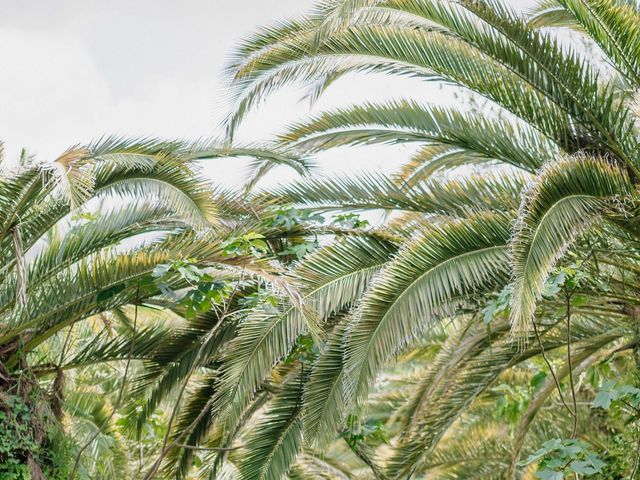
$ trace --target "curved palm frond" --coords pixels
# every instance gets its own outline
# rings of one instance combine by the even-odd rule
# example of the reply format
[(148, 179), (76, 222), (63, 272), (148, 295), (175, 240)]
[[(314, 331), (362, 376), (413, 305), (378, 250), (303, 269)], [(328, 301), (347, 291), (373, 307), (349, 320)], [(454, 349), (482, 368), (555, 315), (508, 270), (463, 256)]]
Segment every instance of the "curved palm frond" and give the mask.
[[(309, 152), (317, 152), (339, 146), (382, 143), (393, 144), (403, 142), (435, 142), (460, 149), (477, 160), (482, 157), (487, 161), (501, 161), (532, 173), (541, 165), (541, 159), (557, 157), (559, 150), (556, 144), (522, 122), (497, 118), (493, 119), (477, 113), (462, 113), (456, 109), (425, 105), (406, 100), (389, 102), (385, 104), (365, 104), (324, 113), (303, 123), (292, 126), (287, 133), (281, 136), (282, 141)], [(477, 132), (484, 132), (481, 137)]]
[(633, 191), (633, 185), (625, 171), (607, 160), (600, 158), (578, 156), (549, 164), (525, 196), (512, 242), (514, 289), (511, 306), (511, 321), (515, 332), (526, 332), (541, 294), (544, 282), (557, 261), (578, 236), (608, 212), (612, 214), (616, 211), (616, 202), (624, 201)]
[(297, 455), (302, 444), (302, 426), (299, 413), (302, 399), (302, 391), (304, 383), (304, 374), (302, 373), (290, 379), (272, 401), (267, 405), (265, 413), (246, 440), (248, 448), (238, 453), (242, 458), (238, 466), (241, 480), (278, 480), (286, 474)]
[(465, 297), (486, 288), (495, 287), (505, 282), (508, 275), (508, 261), (506, 244), (510, 235), (508, 215), (486, 213), (463, 219), (449, 221), (426, 229), (414, 240), (404, 247), (382, 272), (364, 297), (350, 329), (346, 347), (345, 390), (348, 398), (361, 402), (365, 399), (375, 375), (388, 360), (441, 317), (451, 314)]
[[(314, 332), (319, 324), (333, 314), (352, 304), (361, 295), (373, 274), (377, 272), (394, 249), (393, 245), (373, 238), (363, 238), (353, 237), (321, 249), (303, 261), (293, 272), (293, 277), (316, 280), (300, 292), (300, 300), (285, 300), (276, 311), (265, 310), (262, 306), (254, 309), (240, 324), (237, 337), (230, 343), (221, 376), (221, 389), (215, 404), (224, 423), (231, 428), (235, 425), (252, 397), (273, 366), (288, 354), (299, 336), (309, 331)], [(334, 263), (335, 258), (341, 258), (342, 262)]]
[[(469, 455), (453, 448), (448, 435), (462, 435), (491, 400), (491, 384), (511, 374), (521, 383), (523, 369), (535, 365), (543, 347), (559, 362), (568, 338), (576, 363), (630, 334), (621, 327), (634, 308), (636, 266), (638, 153), (637, 125), (630, 92), (637, 83), (637, 8), (623, 0), (559, 0), (559, 8), (546, 1), (537, 14), (521, 17), (499, 1), (389, 0), (356, 2), (335, 0), (325, 4), (306, 17), (261, 32), (242, 47), (229, 68), (235, 105), (227, 125), (231, 134), (247, 111), (267, 94), (294, 81), (311, 87), (313, 99), (348, 72), (411, 77), (463, 90), (465, 97), (489, 99), (481, 111), (419, 104), (410, 100), (338, 108), (293, 125), (279, 140), (305, 154), (360, 144), (416, 143), (421, 148), (393, 179), (373, 177), (307, 179), (257, 195), (270, 203), (282, 200), (300, 207), (332, 211), (382, 209), (395, 215), (384, 226), (400, 247), (375, 274), (363, 294), (343, 306), (353, 307), (322, 343), (303, 394), (302, 435), (306, 448), (325, 448), (341, 429), (358, 467), (338, 471), (398, 479), (418, 474), (438, 478), (501, 478), (514, 468), (508, 451), (496, 447), (514, 439), (504, 428), (496, 445), (481, 445)], [(544, 285), (552, 269), (569, 248), (578, 261), (565, 269), (589, 270), (573, 304), (567, 307), (554, 292), (563, 285)], [(496, 165), (507, 163), (535, 175), (531, 186), (505, 166), (496, 174), (473, 177), (434, 176), (434, 172), (475, 164)], [(428, 328), (444, 317), (452, 320), (446, 344), (430, 352), (406, 347), (423, 339)], [(588, 48), (541, 26), (545, 22), (577, 28), (603, 51), (589, 59)], [(392, 439), (390, 445), (345, 420), (348, 414), (365, 416)], [(478, 325), (480, 303), (500, 301), (500, 324)], [(398, 369), (426, 368), (425, 377), (398, 376), (383, 367), (403, 350)], [(535, 314), (539, 320), (542, 346), (511, 337), (513, 330), (533, 339), (526, 327)], [(536, 433), (565, 435), (566, 420), (549, 430), (536, 424), (527, 438), (539, 439)], [(568, 332), (561, 320), (570, 313), (560, 309), (570, 308), (574, 319)], [(559, 408), (546, 402), (545, 415), (558, 416)], [(493, 457), (479, 465), (484, 446)], [(521, 205), (514, 233), (512, 222), (516, 205)], [(306, 478), (295, 463), (291, 475)], [(592, 255), (592, 242), (606, 253)], [(511, 274), (514, 294), (506, 285)], [(533, 466), (520, 473), (533, 476)], [(579, 395), (591, 388), (578, 385)]]
[[(558, 0), (557, 3), (587, 32), (589, 36), (605, 53), (619, 71), (623, 74), (630, 84), (637, 88), (640, 84), (640, 63), (638, 59), (640, 54), (640, 12), (635, 3), (615, 0)], [(556, 18), (561, 14), (557, 13)]]
[(285, 149), (277, 145), (244, 145), (224, 146), (219, 142), (202, 142), (189, 146), (192, 151), (188, 155), (189, 160), (200, 161), (221, 158), (229, 158), (246, 157), (251, 159), (250, 167), (253, 171), (245, 185), (245, 190), (249, 190), (261, 179), (274, 168), (278, 166), (285, 166), (290, 168), (300, 175), (306, 175), (313, 171), (315, 165), (308, 157), (300, 155), (289, 149)]
[(563, 8), (557, 0), (540, 0), (528, 13), (527, 17), (529, 25), (534, 28), (557, 27), (568, 27), (574, 29), (580, 28), (574, 17), (567, 10)]
[(305, 444), (322, 447), (334, 439), (339, 426), (343, 420), (349, 406), (345, 394), (343, 385), (344, 377), (344, 364), (343, 351), (345, 336), (350, 318), (346, 316), (334, 329), (327, 340), (324, 351), (319, 355), (313, 367), (304, 395), (303, 420)]
[(352, 210), (380, 210), (414, 212), (424, 215), (435, 214), (456, 216), (471, 213), (469, 212), (516, 210), (519, 203), (519, 195), (526, 181), (526, 177), (516, 174), (495, 174), (468, 176), (453, 180), (443, 181), (434, 180), (413, 185), (400, 184), (383, 175), (363, 174), (353, 177), (335, 178), (321, 177), (305, 180), (282, 186), (277, 186), (257, 196), (261, 199), (276, 199), (299, 206), (319, 210), (347, 211)]

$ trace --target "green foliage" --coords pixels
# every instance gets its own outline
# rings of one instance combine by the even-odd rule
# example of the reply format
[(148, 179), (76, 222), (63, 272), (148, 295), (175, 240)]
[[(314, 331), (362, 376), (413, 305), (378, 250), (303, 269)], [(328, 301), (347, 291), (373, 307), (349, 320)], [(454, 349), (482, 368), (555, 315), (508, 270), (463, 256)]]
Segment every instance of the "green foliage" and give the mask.
[(345, 214), (339, 214), (335, 216), (332, 223), (348, 229), (359, 229), (364, 228), (370, 225), (369, 221), (365, 219), (361, 219), (359, 214), (353, 213), (347, 213)]
[(0, 423), (3, 427), (0, 434), (0, 473), (11, 480), (28, 479), (30, 475), (26, 462), (27, 455), (31, 452), (36, 452), (40, 447), (29, 424), (31, 416), (30, 410), (20, 398), (15, 396), (3, 397), (3, 408), (0, 412)]
[(71, 460), (70, 453), (75, 450), (75, 446), (71, 440), (62, 433), (61, 428), (51, 416), (34, 410), (34, 408), (47, 408), (39, 404), (43, 399), (36, 400), (31, 407), (19, 396), (1, 392), (0, 397), (0, 475), (3, 479), (12, 480), (32, 480), (31, 471), (29, 467), (29, 457), (41, 469), (47, 479), (60, 480), (68, 478), (71, 468)]
[[(303, 478), (520, 478), (537, 468), (537, 478), (555, 480), (570, 477), (617, 478), (631, 475), (637, 429), (640, 392), (628, 373), (637, 370), (640, 269), (638, 105), (630, 94), (640, 86), (638, 8), (623, 0), (547, 0), (531, 19), (515, 13), (502, 1), (332, 0), (320, 2), (309, 15), (265, 28), (240, 45), (229, 69), (234, 106), (228, 124), (230, 137), (253, 104), (291, 81), (308, 85), (313, 100), (351, 71), (407, 77), (444, 84), (464, 101), (445, 106), (404, 99), (336, 108), (294, 124), (271, 147), (108, 139), (64, 153), (52, 168), (23, 158), (20, 169), (0, 177), (0, 365), (11, 375), (32, 369), (48, 388), (61, 371), (83, 368), (69, 377), (64, 407), (78, 438), (94, 438), (80, 467), (100, 478), (189, 478), (196, 468), (203, 477), (260, 479)], [(274, 166), (285, 165), (304, 175), (311, 171), (310, 155), (338, 146), (413, 144), (416, 153), (392, 175), (313, 176), (259, 193), (252, 189)], [(24, 455), (29, 450), (51, 479), (69, 474), (51, 439), (38, 441), (35, 428), (46, 416), (10, 400), (1, 411), (10, 427), (0, 434), (8, 478), (25, 476)], [(228, 156), (251, 156), (254, 171), (242, 192), (214, 191), (195, 174), (194, 162)], [(599, 48), (597, 59), (573, 37), (538, 26), (570, 26)], [(359, 217), (381, 210), (389, 215), (376, 226)], [(123, 391), (127, 406), (113, 404)], [(331, 214), (330, 225), (316, 211)]]
[(507, 285), (496, 295), (491, 295), (488, 303), (482, 310), (484, 324), (490, 324), (496, 317), (508, 315), (512, 292), (512, 285)]
[(310, 242), (305, 242), (289, 245), (286, 249), (278, 254), (282, 256), (293, 255), (298, 260), (304, 258), (307, 254), (311, 253), (317, 249), (319, 245), (317, 241), (308, 241)]
[(527, 458), (521, 465), (528, 465), (535, 462), (539, 462), (538, 469), (535, 477), (545, 480), (562, 480), (568, 475), (574, 474), (589, 476), (600, 472), (605, 464), (590, 449), (589, 445), (579, 440), (573, 439), (553, 439), (544, 443), (541, 448)]
[[(161, 291), (171, 299), (177, 300), (177, 304), (185, 309), (185, 319), (192, 320), (199, 314), (204, 314), (228, 300), (233, 290), (233, 286), (228, 282), (215, 280), (212, 276), (191, 261), (181, 260), (168, 264), (161, 264), (156, 266), (152, 274), (156, 281)], [(171, 282), (175, 283), (175, 274), (180, 276), (190, 287), (178, 293), (170, 289)], [(246, 248), (255, 248), (255, 245), (247, 244)]]
[(307, 223), (320, 223), (324, 222), (324, 217), (307, 209), (303, 209), (301, 210), (290, 206), (278, 208), (273, 215), (272, 226), (277, 228), (281, 227), (288, 231), (292, 230), (294, 227), (306, 224)]
[(285, 364), (294, 364), (299, 363), (308, 366), (309, 363), (315, 359), (318, 353), (318, 348), (310, 335), (302, 335), (297, 340), (291, 352), (283, 362)]
[(352, 450), (357, 450), (359, 445), (363, 443), (376, 446), (384, 443), (388, 443), (389, 439), (384, 424), (381, 419), (368, 418), (364, 420), (355, 415), (350, 414), (345, 421), (345, 429), (339, 435), (340, 438), (344, 438)]
[(235, 255), (239, 256), (250, 255), (258, 257), (266, 253), (269, 248), (265, 240), (265, 236), (256, 232), (250, 232), (237, 237), (233, 237), (224, 241), (222, 245), (226, 255)]
[(593, 480), (617, 480), (623, 478), (627, 478), (632, 470), (637, 457), (629, 452), (636, 451), (638, 443), (638, 430), (632, 427), (607, 437), (605, 448), (602, 458), (605, 463), (605, 465), (600, 473), (593, 476)]
[(369, 220), (365, 220), (361, 218), (357, 213), (343, 213), (345, 214), (336, 215), (333, 220), (333, 223), (342, 227), (350, 229), (359, 228), (364, 228), (369, 226)]
[(515, 424), (526, 410), (531, 399), (531, 394), (528, 388), (522, 385), (517, 385), (513, 386), (504, 384), (498, 385), (492, 389), (498, 396), (496, 403), (496, 415), (510, 424)]
[[(228, 68), (235, 105), (227, 125), (231, 135), (255, 103), (288, 83), (307, 85), (313, 100), (350, 72), (405, 76), (446, 85), (461, 101), (451, 107), (405, 99), (340, 106), (296, 123), (279, 138), (283, 144), (308, 154), (346, 146), (412, 144), (417, 153), (391, 176), (364, 174), (352, 177), (313, 177), (272, 189), (255, 197), (334, 214), (334, 225), (350, 229), (349, 238), (375, 236), (392, 240), (399, 248), (378, 265), (367, 286), (354, 296), (353, 280), (325, 290), (326, 276), (309, 270), (296, 277), (307, 291), (321, 291), (320, 309), (325, 320), (326, 304), (342, 306), (335, 330), (330, 322), (322, 336), (304, 395), (303, 432), (310, 446), (323, 448), (335, 440), (335, 431), (350, 431), (354, 412), (361, 412), (360, 424), (380, 419), (393, 442), (384, 448), (373, 439), (355, 435), (350, 450), (369, 471), (351, 470), (345, 475), (382, 478), (519, 478), (531, 470), (516, 461), (549, 438), (564, 438), (574, 427), (566, 409), (579, 408), (576, 434), (600, 448), (613, 433), (630, 430), (619, 418), (582, 407), (593, 399), (608, 369), (624, 377), (636, 326), (639, 266), (637, 215), (638, 150), (637, 105), (628, 93), (637, 89), (638, 8), (625, 2), (580, 0), (545, 2), (530, 19), (512, 11), (508, 2), (406, 0), (362, 1), (338, 0), (320, 3), (309, 15), (262, 29), (242, 44)], [(349, 267), (356, 252), (339, 241), (323, 238), (317, 251), (309, 254), (305, 239), (287, 242), (277, 251), (321, 267), (323, 273)], [(583, 444), (567, 440), (543, 453), (550, 478), (591, 473), (600, 467)], [(574, 37), (539, 28), (546, 23), (574, 28), (602, 49), (603, 62)], [(389, 214), (381, 226), (365, 225), (355, 213), (379, 210)], [(362, 268), (356, 264), (340, 277), (355, 278)], [(312, 452), (299, 454), (310, 472)], [(553, 461), (567, 455), (566, 473)], [(445, 342), (434, 341), (437, 332), (444, 332)], [(292, 229), (295, 219), (279, 223)]]
[(640, 389), (626, 384), (621, 385), (614, 381), (606, 381), (596, 396), (592, 403), (592, 407), (597, 408), (602, 408), (609, 411), (612, 407), (619, 408), (626, 406), (635, 409), (636, 415), (640, 415)]
[(238, 300), (240, 306), (246, 309), (260, 308), (269, 313), (277, 313), (277, 307), (280, 300), (277, 296), (265, 289), (259, 289), (259, 290), (243, 297)]

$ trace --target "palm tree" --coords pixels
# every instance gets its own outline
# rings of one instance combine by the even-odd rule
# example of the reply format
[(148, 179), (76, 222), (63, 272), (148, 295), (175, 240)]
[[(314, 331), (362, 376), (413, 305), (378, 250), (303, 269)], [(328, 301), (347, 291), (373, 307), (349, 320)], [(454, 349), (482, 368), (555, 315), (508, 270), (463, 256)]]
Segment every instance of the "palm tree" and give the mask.
[[(564, 401), (573, 419), (564, 437), (576, 433), (582, 422), (576, 405), (594, 392), (574, 388), (575, 377), (600, 360), (639, 349), (633, 325), (637, 320), (638, 231), (636, 225), (639, 139), (636, 91), (640, 85), (640, 12), (635, 4), (618, 0), (559, 0), (538, 10), (530, 20), (498, 2), (411, 0), (322, 1), (311, 15), (262, 29), (239, 47), (229, 70), (236, 106), (227, 123), (230, 136), (246, 113), (265, 95), (290, 82), (306, 83), (316, 96), (350, 71), (406, 76), (445, 84), (483, 102), (486, 108), (444, 107), (406, 100), (344, 107), (293, 125), (280, 141), (309, 155), (341, 145), (414, 143), (420, 149), (392, 180), (369, 175), (348, 179), (312, 179), (267, 193), (267, 197), (319, 210), (340, 211), (379, 209), (400, 213), (388, 225), (361, 234), (359, 240), (344, 237), (305, 260), (294, 271), (308, 290), (314, 318), (323, 326), (313, 366), (292, 381), (306, 385), (295, 394), (285, 388), (250, 438), (249, 454), (238, 459), (241, 478), (281, 478), (303, 448), (324, 448), (344, 426), (347, 414), (366, 406), (380, 374), (392, 359), (416, 343), (443, 319), (473, 319), (449, 361), (453, 370), (444, 378), (431, 371), (412, 396), (413, 407), (390, 449), (378, 448), (372, 453), (353, 447), (377, 478), (407, 478), (424, 473), (445, 434), (473, 411), (507, 370), (541, 355), (553, 371), (514, 432), (515, 443), (503, 463), (505, 473), (516, 476), (521, 451), (536, 449), (526, 435), (542, 404), (551, 397)], [(250, 358), (224, 376), (225, 391), (236, 392), (230, 397), (222, 395), (216, 420), (226, 431), (233, 430), (262, 382), (289, 352), (301, 333), (301, 320), (285, 309), (273, 327), (286, 334)], [(447, 180), (454, 168), (471, 164), (483, 166), (483, 176)], [(505, 317), (487, 333), (472, 333), (488, 303), (493, 305), (488, 321)], [(572, 26), (582, 41), (539, 26)], [(380, 242), (384, 242), (388, 256), (369, 263)], [(566, 376), (571, 387), (566, 401), (558, 386)], [(237, 343), (244, 339), (242, 322)]]
[[(0, 390), (6, 436), (21, 433), (8, 426), (26, 423), (24, 441), (2, 452), (2, 468), (30, 469), (34, 479), (55, 466), (46, 450), (57, 446), (48, 431), (64, 410), (88, 421), (75, 426), (97, 427), (89, 442), (95, 447), (112, 423), (113, 413), (102, 419), (103, 404), (86, 409), (81, 390), (71, 389), (70, 402), (64, 402), (64, 372), (105, 361), (126, 360), (123, 377), (119, 379), (114, 409), (120, 408), (132, 361), (151, 357), (152, 347), (168, 340), (176, 332), (162, 322), (138, 321), (138, 308), (171, 303), (162, 293), (187, 288), (191, 282), (176, 269), (168, 272), (159, 283), (152, 274), (158, 266), (183, 261), (217, 272), (215, 280), (233, 279), (239, 275), (266, 276), (269, 283), (273, 268), (242, 253), (225, 253), (226, 243), (234, 234), (242, 235), (247, 224), (237, 223), (238, 211), (257, 216), (258, 205), (250, 210), (229, 192), (214, 189), (198, 171), (198, 162), (213, 158), (253, 156), (255, 169), (251, 182), (256, 181), (275, 165), (284, 164), (302, 172), (309, 169), (305, 159), (287, 154), (281, 149), (250, 146), (227, 147), (218, 142), (183, 143), (148, 140), (132, 140), (110, 137), (86, 146), (73, 147), (49, 164), (24, 154), (16, 166), (3, 159), (0, 180), (0, 238), (2, 281), (0, 296)], [(95, 324), (115, 315), (118, 336), (111, 338), (110, 329), (95, 329)], [(83, 448), (79, 449), (75, 467), (65, 474), (74, 476)], [(190, 335), (203, 335), (191, 325)], [(89, 423), (94, 416), (102, 421)]]
[[(507, 317), (512, 292), (509, 284), (509, 259), (510, 219), (515, 218), (522, 183), (515, 177), (493, 177), (488, 174), (479, 177), (400, 188), (382, 177), (377, 183), (370, 178), (340, 180), (320, 178), (275, 190), (274, 197), (318, 209), (385, 208), (423, 215), (409, 223), (406, 215), (379, 230), (367, 231), (359, 242), (348, 236), (304, 259), (298, 269), (322, 269), (330, 274), (328, 266), (339, 261), (346, 269), (326, 284), (344, 284), (349, 290), (325, 290), (319, 308), (320, 318), (330, 319), (323, 306), (339, 299), (342, 312), (347, 313), (351, 305), (358, 305), (330, 335), (311, 371), (297, 418), (303, 425), (298, 445), (323, 449), (343, 428), (346, 415), (368, 405), (368, 398), (379, 394), (375, 378), (386, 377), (387, 360), (424, 338), (439, 320), (458, 318), (461, 323), (448, 348), (436, 357), (436, 364), (409, 388), (391, 427), (397, 455), (382, 450), (376, 453), (391, 475), (401, 478), (424, 470), (439, 449), (441, 439), (481, 405), (496, 397), (491, 387), (504, 381), (505, 372), (518, 368), (527, 384), (533, 364), (528, 361), (544, 353), (554, 365), (555, 375), (562, 382), (567, 377), (566, 356), (567, 335), (571, 334), (573, 371), (577, 375), (615, 351), (626, 352), (637, 344), (633, 327), (619, 297), (629, 297), (628, 275), (597, 265), (597, 258), (581, 264), (577, 276), (585, 276), (580, 286), (571, 293), (572, 324), (567, 329), (563, 277), (576, 278), (574, 258), (545, 284), (545, 299), (538, 309), (537, 331), (514, 340)], [(532, 422), (540, 408), (533, 409), (514, 430), (522, 433), (524, 442), (500, 460), (501, 469), (493, 468), (496, 478), (503, 478), (512, 466), (511, 453), (517, 458), (522, 448), (532, 452), (543, 442)], [(558, 402), (554, 379), (550, 375), (535, 400)], [(369, 256), (384, 235), (388, 251), (372, 264)], [(272, 467), (270, 457), (263, 455), (258, 467), (285, 472), (287, 464)], [(367, 368), (368, 383), (354, 385), (350, 376)], [(591, 401), (595, 391), (586, 385), (578, 394), (578, 401)], [(371, 344), (368, 362), (359, 350), (349, 351), (365, 341)], [(565, 412), (556, 411), (559, 437), (567, 424)], [(349, 388), (365, 390), (365, 399), (353, 399)], [(602, 431), (585, 429), (585, 434), (595, 439), (602, 437)], [(360, 299), (352, 289), (355, 281), (364, 294)], [(417, 368), (413, 354), (407, 353), (411, 368)], [(380, 328), (380, 340), (366, 332)], [(579, 426), (589, 426), (587, 419), (578, 416)], [(253, 453), (253, 443), (247, 442), (247, 449)], [(351, 266), (342, 263), (348, 258)]]

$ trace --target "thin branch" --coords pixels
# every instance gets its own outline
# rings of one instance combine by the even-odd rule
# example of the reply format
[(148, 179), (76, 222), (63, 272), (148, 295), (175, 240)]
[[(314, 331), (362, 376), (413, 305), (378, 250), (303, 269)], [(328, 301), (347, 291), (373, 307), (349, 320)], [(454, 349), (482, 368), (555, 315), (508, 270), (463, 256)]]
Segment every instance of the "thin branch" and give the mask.
[(569, 380), (573, 405), (573, 422), (571, 438), (575, 438), (577, 431), (578, 417), (577, 402), (574, 382), (572, 361), (571, 352), (571, 293), (565, 291), (566, 301), (566, 314), (567, 336), (567, 363), (569, 371)]
[(535, 319), (532, 319), (533, 328), (535, 333), (536, 339), (540, 348), (542, 356), (546, 363), (549, 369), (554, 381), (561, 401), (565, 408), (574, 416), (574, 413), (566, 402), (563, 395), (560, 385), (559, 381), (551, 364), (548, 358), (541, 339)]

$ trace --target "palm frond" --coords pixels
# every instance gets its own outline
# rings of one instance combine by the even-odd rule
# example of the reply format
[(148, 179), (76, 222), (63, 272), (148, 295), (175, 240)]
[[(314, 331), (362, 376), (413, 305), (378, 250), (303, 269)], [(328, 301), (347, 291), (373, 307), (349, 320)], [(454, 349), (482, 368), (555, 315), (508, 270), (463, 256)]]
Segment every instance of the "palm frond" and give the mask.
[(88, 344), (79, 347), (77, 352), (61, 367), (64, 369), (82, 367), (98, 363), (125, 360), (130, 357), (137, 360), (143, 360), (151, 358), (154, 351), (167, 340), (170, 334), (170, 330), (152, 326), (138, 332), (134, 340), (125, 335), (120, 335), (110, 338), (106, 330), (94, 337)]
[(480, 165), (490, 163), (484, 156), (458, 148), (444, 144), (436, 143), (427, 144), (416, 151), (411, 157), (408, 162), (403, 165), (397, 175), (398, 182), (403, 182), (410, 186), (415, 185), (423, 181), (430, 180), (432, 176), (438, 173), (446, 173), (459, 167), (473, 165)]
[[(520, 343), (509, 334), (509, 323), (504, 321), (488, 330), (484, 326), (476, 324), (460, 333), (462, 338), (454, 338), (449, 347), (442, 350), (434, 364), (416, 390), (416, 396), (410, 399), (407, 405), (411, 414), (411, 428), (406, 430), (388, 463), (388, 471), (393, 478), (402, 478), (419, 468), (419, 462), (429, 462), (429, 455), (452, 424), (500, 374), (509, 368), (540, 353), (541, 346), (533, 342), (523, 350)], [(572, 340), (579, 345), (575, 357), (581, 359), (603, 346), (616, 341), (624, 335), (623, 331), (612, 332), (610, 326), (616, 322), (609, 319), (598, 321), (585, 318), (573, 326), (571, 332)], [(565, 346), (567, 332), (563, 323), (559, 324), (545, 325), (542, 335), (542, 347), (548, 352)]]
[(300, 175), (307, 175), (314, 169), (315, 165), (310, 159), (291, 150), (275, 145), (242, 145), (226, 146), (220, 145), (221, 141), (211, 143), (197, 143), (190, 146), (191, 151), (188, 156), (189, 160), (200, 161), (221, 158), (228, 158), (247, 157), (251, 159), (251, 166), (253, 173), (245, 185), (245, 190), (249, 190), (272, 169), (278, 166), (285, 166), (290, 168)]
[(485, 213), (463, 219), (453, 220), (427, 228), (414, 240), (405, 246), (381, 273), (365, 296), (351, 326), (346, 346), (345, 389), (348, 398), (361, 402), (366, 398), (370, 387), (381, 367), (393, 356), (441, 318), (453, 313), (463, 298), (483, 289), (495, 287), (504, 283), (508, 275), (507, 243), (509, 236), (509, 216)]
[[(365, 25), (353, 26), (328, 40), (315, 55), (305, 56), (308, 47), (293, 40), (275, 45), (265, 54), (251, 59), (236, 72), (235, 81), (238, 91), (237, 114), (231, 117), (230, 124), (238, 124), (242, 112), (246, 113), (260, 98), (281, 86), (297, 79), (311, 79), (353, 71), (370, 71), (396, 74), (457, 84), (467, 87), (493, 100), (508, 110), (531, 123), (551, 137), (563, 141), (570, 137), (567, 127), (568, 123), (567, 116), (549, 102), (530, 85), (519, 78), (517, 74), (504, 67), (461, 40), (438, 32), (394, 26)], [(504, 84), (492, 83), (491, 79), (502, 78), (510, 84), (510, 90), (503, 89)], [(423, 45), (430, 45), (426, 51)]]
[(534, 28), (557, 27), (567, 27), (576, 29), (580, 28), (575, 18), (567, 10), (563, 8), (557, 0), (539, 0), (537, 4), (527, 13), (527, 17), (529, 25)]
[[(197, 382), (185, 403), (182, 407), (174, 428), (174, 432), (171, 437), (174, 441), (179, 435), (185, 436), (181, 445), (196, 447), (204, 442), (211, 434), (211, 429), (214, 422), (214, 416), (215, 412), (211, 410), (210, 399), (216, 394), (217, 373), (205, 375)], [(181, 447), (173, 450), (169, 453), (163, 467), (166, 478), (184, 479), (188, 477), (188, 473), (193, 464), (195, 451), (190, 448)], [(204, 409), (208, 409), (205, 415), (201, 415)], [(188, 431), (187, 436), (184, 431)]]
[(132, 393), (136, 400), (128, 411), (127, 428), (139, 435), (144, 424), (162, 402), (168, 398), (176, 387), (181, 384), (189, 373), (196, 367), (211, 367), (220, 355), (223, 347), (232, 340), (237, 331), (237, 322), (233, 319), (227, 319), (219, 325), (220, 319), (214, 314), (209, 313), (198, 318), (181, 328), (173, 329), (170, 335), (165, 336), (163, 343), (146, 356), (144, 367), (133, 384)]
[(640, 84), (640, 12), (634, 3), (621, 2), (617, 0), (558, 0), (565, 10), (570, 13), (589, 35), (607, 55), (615, 67), (626, 77), (629, 82), (637, 88)]
[[(241, 414), (260, 385), (268, 375), (274, 365), (288, 354), (297, 338), (305, 332), (313, 331), (314, 325), (323, 321), (332, 314), (352, 304), (366, 288), (368, 282), (386, 260), (394, 247), (388, 243), (372, 238), (361, 238), (353, 237), (319, 250), (303, 261), (293, 273), (294, 277), (316, 280), (300, 293), (303, 306), (297, 301), (285, 298), (275, 312), (261, 307), (255, 308), (240, 324), (236, 338), (231, 341), (222, 371), (220, 392), (215, 407), (222, 412), (221, 417), (230, 428), (236, 424)], [(342, 258), (344, 262), (334, 262), (336, 257)]]
[(254, 427), (251, 433), (246, 439), (246, 446), (240, 454), (242, 459), (238, 466), (241, 480), (279, 480), (284, 476), (297, 456), (302, 444), (302, 426), (300, 418), (300, 411), (302, 399), (302, 388), (304, 384), (304, 374), (302, 373), (293, 377), (274, 398), (267, 406), (263, 417)]
[(323, 447), (334, 438), (338, 429), (346, 414), (348, 406), (343, 386), (344, 376), (344, 365), (343, 350), (349, 317), (345, 317), (333, 330), (328, 339), (324, 350), (318, 357), (313, 366), (309, 381), (305, 389), (303, 414), (304, 440), (307, 445)]
[(386, 176), (371, 174), (362, 174), (352, 177), (316, 177), (272, 188), (257, 198), (277, 198), (288, 203), (318, 210), (381, 210), (415, 212), (422, 214), (463, 215), (468, 212), (513, 209), (517, 207), (520, 192), (525, 182), (525, 177), (517, 174), (504, 174), (496, 173), (444, 181), (433, 180), (412, 185), (399, 184)]
[(365, 104), (324, 113), (305, 122), (294, 125), (281, 139), (285, 142), (309, 152), (316, 152), (344, 145), (413, 142), (434, 142), (459, 148), (476, 158), (481, 157), (487, 161), (498, 160), (531, 172), (541, 166), (541, 159), (557, 157), (559, 150), (556, 144), (522, 122), (493, 119), (477, 113), (462, 113), (455, 109), (426, 105), (406, 100), (377, 104)]
[(511, 319), (514, 332), (525, 332), (529, 330), (529, 325), (542, 292), (543, 284), (556, 262), (581, 233), (596, 222), (608, 209), (613, 212), (616, 199), (622, 199), (632, 193), (633, 187), (626, 172), (606, 159), (584, 156), (562, 159), (548, 165), (530, 189), (523, 202), (512, 244), (514, 288), (511, 306)]

